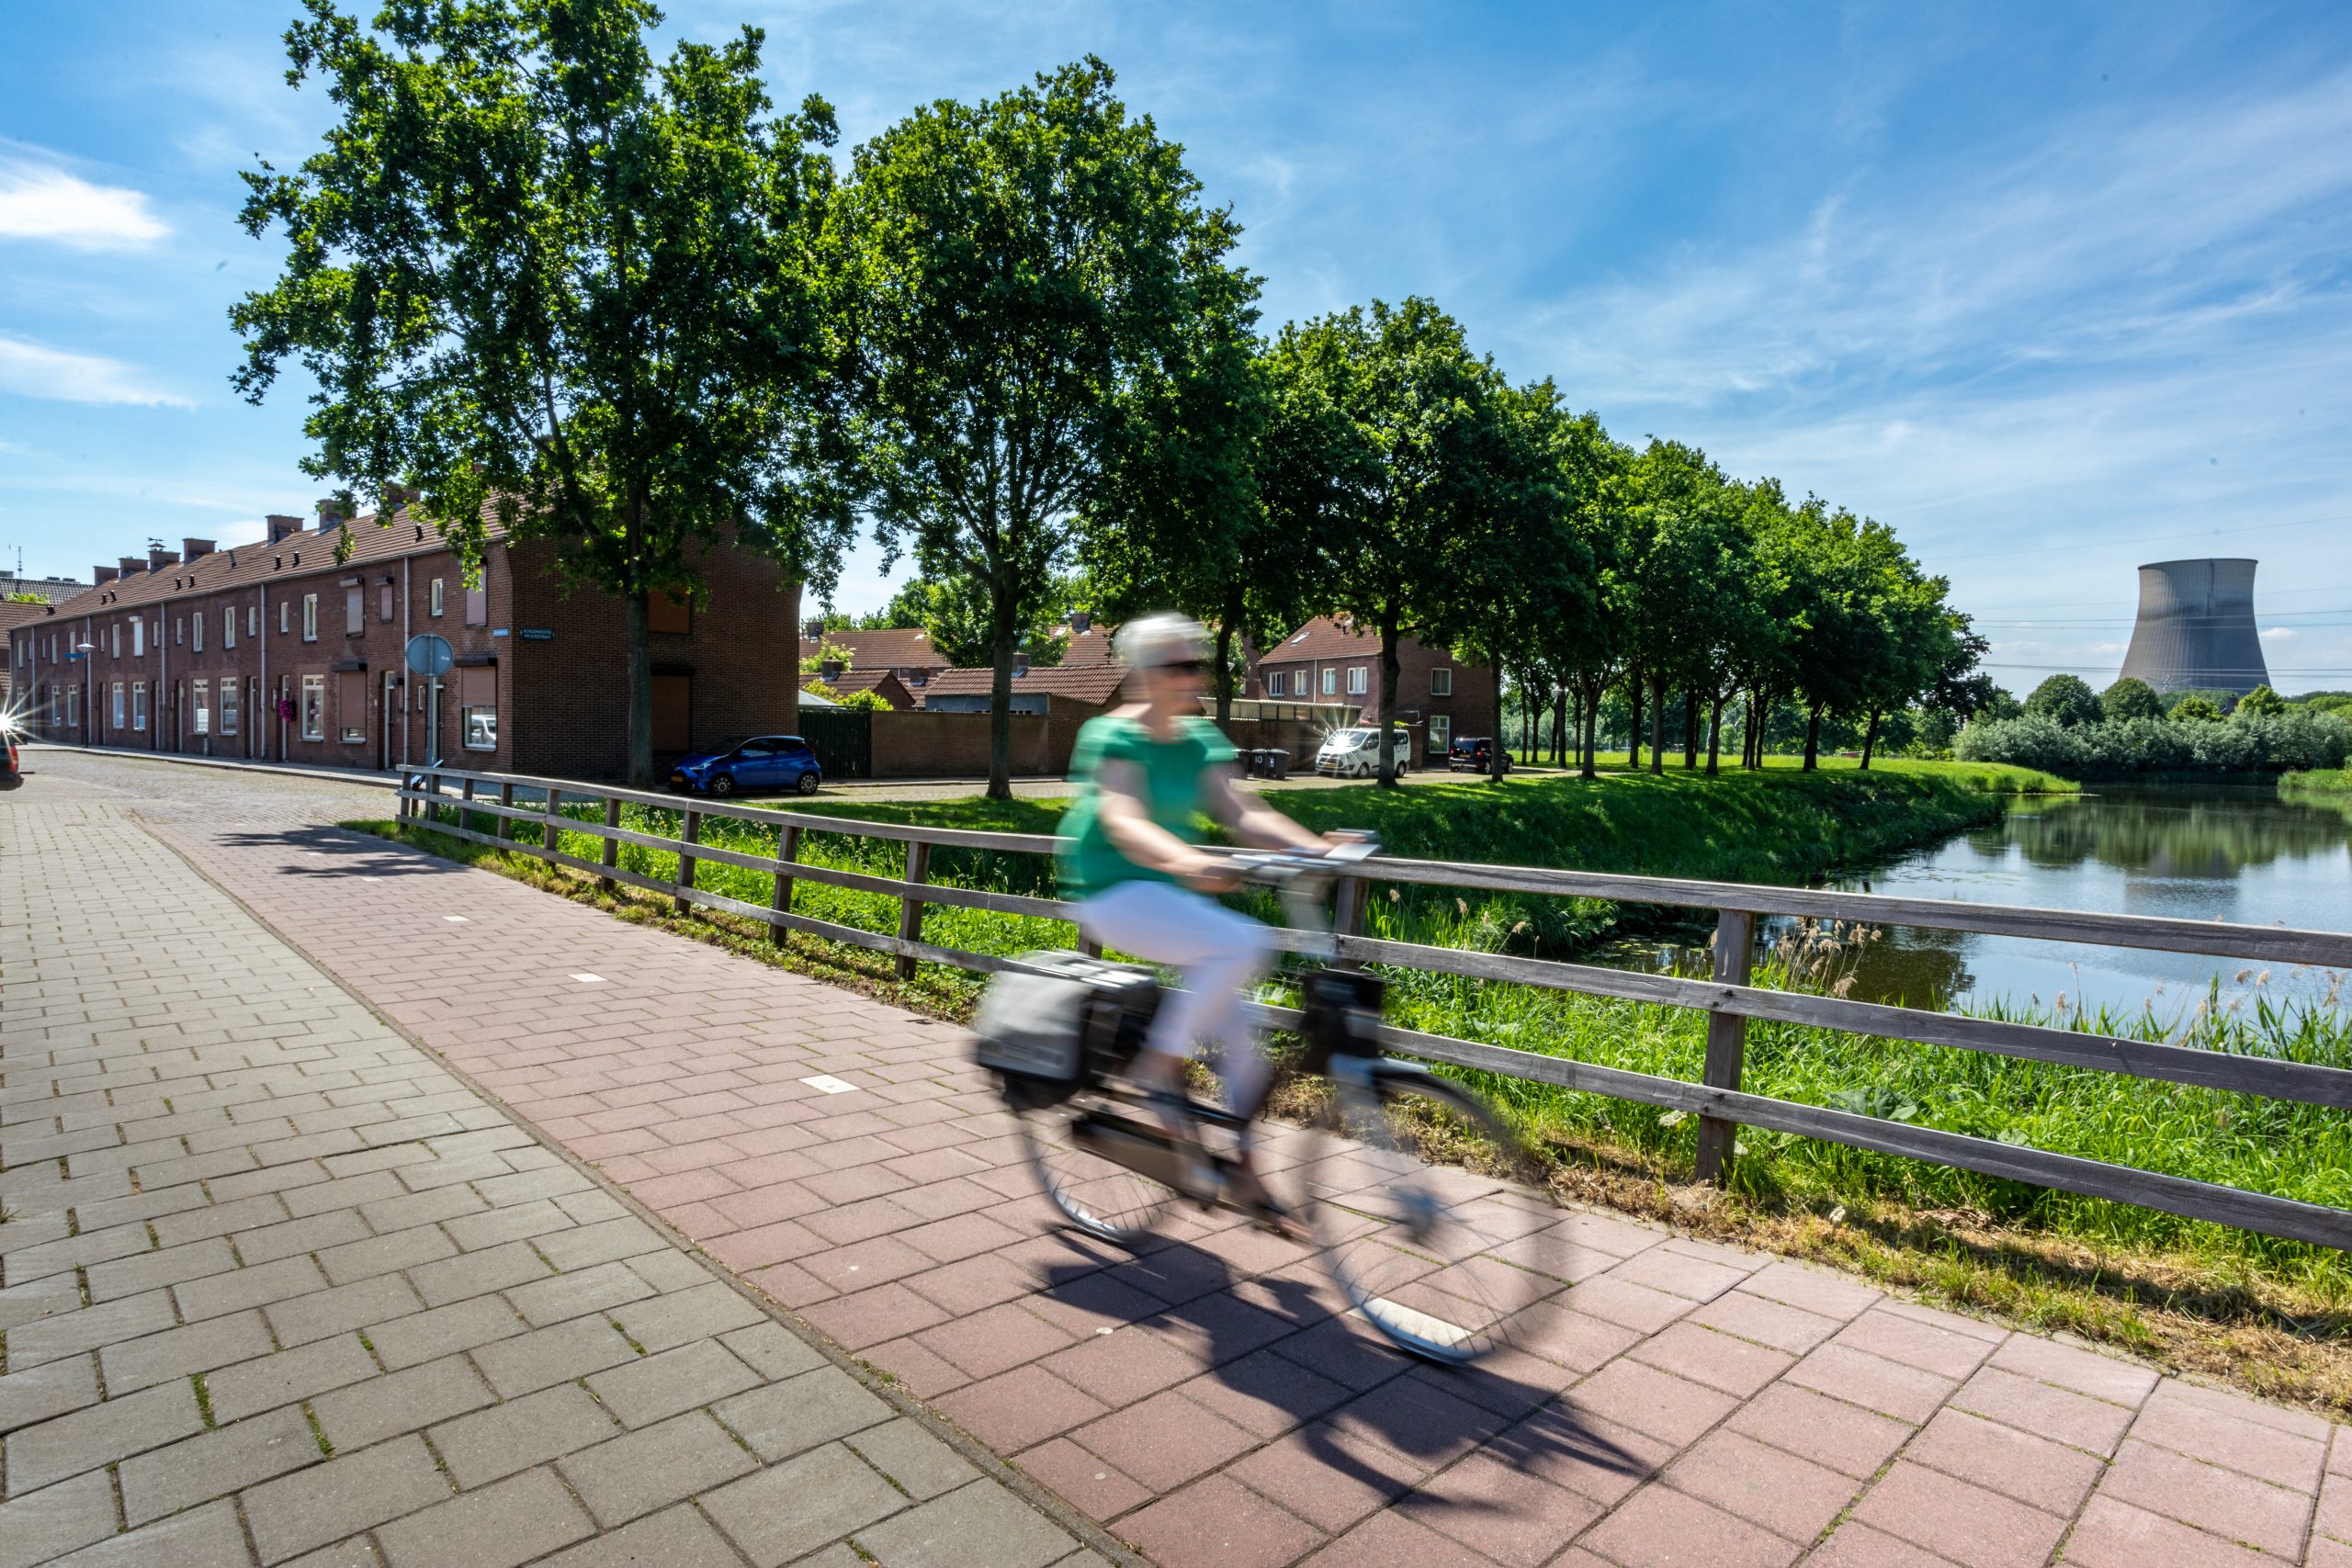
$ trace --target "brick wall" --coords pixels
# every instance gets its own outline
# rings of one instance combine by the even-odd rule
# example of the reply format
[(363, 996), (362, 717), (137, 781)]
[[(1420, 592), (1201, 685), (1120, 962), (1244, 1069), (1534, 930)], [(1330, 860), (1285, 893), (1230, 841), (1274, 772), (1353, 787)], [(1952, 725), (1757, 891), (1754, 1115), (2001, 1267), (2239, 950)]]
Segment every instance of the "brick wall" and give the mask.
[[(875, 779), (985, 777), (989, 768), (990, 715), (916, 710), (872, 715), (871, 757)], [(1091, 713), (1070, 712), (1049, 715), (1010, 714), (1012, 773), (1029, 776), (1057, 776), (1066, 773), (1078, 729)]]

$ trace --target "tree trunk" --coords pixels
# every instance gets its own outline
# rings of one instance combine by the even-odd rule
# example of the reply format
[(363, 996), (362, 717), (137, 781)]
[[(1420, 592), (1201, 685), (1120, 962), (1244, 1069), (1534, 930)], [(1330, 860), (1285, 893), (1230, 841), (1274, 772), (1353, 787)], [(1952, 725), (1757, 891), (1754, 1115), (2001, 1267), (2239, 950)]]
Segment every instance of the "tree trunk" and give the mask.
[(1719, 691), (1712, 695), (1708, 729), (1709, 737), (1705, 773), (1710, 777), (1719, 776), (1719, 765), (1722, 717), (1728, 695)]
[(1638, 770), (1641, 764), (1641, 729), (1643, 712), (1644, 680), (1637, 670), (1628, 669), (1625, 682), (1630, 711), (1627, 766), (1629, 770)]
[(639, 589), (623, 596), (625, 658), (627, 667), (626, 782), (631, 788), (650, 788), (653, 782), (649, 621), (646, 591)]
[(997, 800), (1010, 799), (1012, 667), (1017, 639), (1010, 605), (998, 597), (992, 607), (992, 669), (989, 745), (989, 770), (986, 796)]
[(1395, 787), (1398, 782), (1398, 769), (1396, 755), (1395, 713), (1401, 670), (1396, 645), (1396, 635), (1392, 615), (1383, 616), (1381, 651), (1382, 688), (1377, 707), (1380, 727), (1379, 783), (1383, 788)]
[(1580, 705), (1581, 750), (1580, 761), (1580, 776), (1588, 780), (1597, 779), (1597, 728), (1600, 696), (1597, 691), (1589, 691), (1583, 694)]
[(1808, 718), (1803, 761), (1803, 770), (1808, 772), (1816, 770), (1822, 704), (1815, 703), (1808, 705)]
[[(1509, 762), (1509, 750), (1498, 734), (1490, 744), (1489, 773), (1492, 780), (1498, 784), (1503, 781)], [(1503, 679), (1500, 663), (1497, 658), (1492, 666), (1492, 676), (1495, 710), (1498, 719), (1503, 710)]]
[(1874, 750), (1875, 738), (1882, 717), (1882, 709), (1874, 706), (1871, 711), (1860, 761), (1860, 771), (1868, 771), (1871, 766)]
[(1215, 650), (1216, 719), (1220, 730), (1227, 729), (1231, 720), (1231, 645), (1237, 617), (1229, 614), (1223, 618), (1216, 634)]
[(1565, 767), (1566, 762), (1567, 744), (1566, 710), (1567, 702), (1566, 689), (1563, 686), (1555, 688), (1550, 708), (1551, 764), (1555, 767)]
[(1650, 773), (1662, 776), (1663, 769), (1664, 718), (1667, 681), (1663, 672), (1653, 672), (1649, 682), (1651, 736)]
[(1686, 689), (1684, 696), (1685, 736), (1683, 765), (1687, 771), (1695, 771), (1697, 764), (1699, 717), (1701, 707), (1701, 697), (1695, 689)]

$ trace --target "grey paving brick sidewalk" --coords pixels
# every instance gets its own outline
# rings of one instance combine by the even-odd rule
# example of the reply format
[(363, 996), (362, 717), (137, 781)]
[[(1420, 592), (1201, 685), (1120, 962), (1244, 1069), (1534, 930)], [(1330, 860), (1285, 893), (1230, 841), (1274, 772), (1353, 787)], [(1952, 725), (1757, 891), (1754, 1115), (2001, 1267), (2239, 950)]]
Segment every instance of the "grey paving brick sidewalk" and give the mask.
[[(399, 1034), (91, 787), (63, 790), (57, 771), (0, 801), (0, 1568), (35, 1564), (996, 1564), (1015, 1568), (1097, 1561), (1075, 1538), (866, 1389)], [(177, 788), (233, 792), (217, 774)], [(368, 940), (356, 907), (348, 940)]]
[[(1414, 1366), (1350, 1323), (1304, 1251), (1233, 1224), (1186, 1218), (1136, 1255), (1085, 1245), (1054, 1224), (960, 1032), (848, 992), (319, 822), (381, 807), (345, 787), (76, 757), (28, 784), (124, 802), (345, 984), (699, 1246), (1168, 1568), (1390, 1565), (1438, 1568), (2352, 1568), (2352, 1446), (2330, 1422), (2041, 1337), (1891, 1298), (1852, 1279), (1586, 1212), (1561, 1220), (1585, 1264), (1528, 1351), (1457, 1372)], [(978, 1562), (986, 1492), (969, 1483), (872, 1526), (854, 1523), (876, 1465), (909, 1482), (854, 1425), (862, 1389), (758, 1365), (721, 1332), (680, 1343), (645, 1317), (694, 1292), (643, 1261), (502, 1229), (509, 1207), (590, 1234), (517, 1145), (476, 1150), (471, 1123), (421, 1134), (419, 1164), (336, 1174), (354, 1201), (313, 1210), (233, 1133), (199, 1129), (168, 1147), (107, 1100), (108, 1066), (184, 1074), (168, 1048), (131, 1062), (86, 1044), (25, 1130), (37, 1187), (94, 1183), (81, 1234), (28, 1237), (42, 1276), (0, 1294), (49, 1291), (60, 1315), (0, 1394), (68, 1437), (28, 1449), (32, 1527), (96, 1504), (99, 1483), (61, 1468), (77, 1445), (220, 1443), (220, 1464), (265, 1462), (301, 1397), (356, 1460), (369, 1496), (404, 1495), (425, 1441), (447, 1465), (444, 1494), (412, 1519), (561, 1516), (551, 1483), (588, 1501), (725, 1454), (688, 1416), (705, 1409), (767, 1464), (657, 1515), (660, 1531), (718, 1530), (756, 1556), (791, 1549), (775, 1532), (846, 1530), (884, 1563)], [(358, 1347), (411, 1399), (461, 1351), (469, 1396), (508, 1403), (336, 1433), (336, 1395)], [(209, 1210), (154, 1214), (155, 1237), (123, 1235), (149, 1194), (117, 1190), (125, 1165), (208, 1187)], [(269, 1375), (206, 1385), (216, 1431), (191, 1427), (182, 1358), (252, 1366), (276, 1334)], [(134, 969), (171, 953), (192, 1010), (224, 1007), (169, 930), (142, 941)], [(300, 1142), (355, 1131), (303, 1114), (271, 1142), (324, 1168), (375, 1154)], [(442, 1543), (405, 1522), (373, 1532), (396, 1561), (427, 1561)], [(431, 1187), (423, 1159), (502, 1162), (502, 1173)], [(594, 1407), (621, 1437), (548, 1462)], [(85, 934), (96, 913), (51, 893), (43, 920)], [(388, 1280), (412, 1292), (398, 1318), (361, 1323)], [(76, 1022), (90, 1042), (125, 1027), (138, 1005)], [(642, 1561), (693, 1560), (647, 1523)], [(243, 1128), (256, 1112), (186, 1094), (174, 1113), (209, 1107)], [(454, 1215), (434, 1208), (455, 1185), (493, 1205)], [(231, 1273), (215, 1244), (232, 1234), (243, 1269)], [(693, 1371), (694, 1408), (662, 1388)]]

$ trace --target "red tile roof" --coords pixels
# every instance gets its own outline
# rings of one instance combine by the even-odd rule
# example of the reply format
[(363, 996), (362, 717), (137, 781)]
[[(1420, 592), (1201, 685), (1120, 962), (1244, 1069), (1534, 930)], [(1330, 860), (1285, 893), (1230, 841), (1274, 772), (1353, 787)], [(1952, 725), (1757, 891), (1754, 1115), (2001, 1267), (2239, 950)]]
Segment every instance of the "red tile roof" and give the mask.
[(1350, 616), (1317, 616), (1277, 644), (1269, 647), (1259, 655), (1259, 663), (1282, 663), (1294, 660), (1343, 659), (1378, 653), (1379, 637), (1369, 629), (1358, 630)]
[(852, 669), (885, 669), (906, 668), (938, 670), (947, 662), (933, 645), (922, 627), (865, 630), (828, 630), (820, 642), (803, 638), (798, 649), (802, 658), (818, 657), (825, 645), (850, 650)]
[[(1109, 705), (1133, 672), (1127, 665), (1105, 660), (1072, 665), (1033, 667), (1012, 678), (1014, 693), (1030, 692), (1066, 697), (1098, 707)], [(987, 667), (944, 669), (933, 676), (922, 691), (925, 703), (939, 695), (990, 694), (994, 671)]]

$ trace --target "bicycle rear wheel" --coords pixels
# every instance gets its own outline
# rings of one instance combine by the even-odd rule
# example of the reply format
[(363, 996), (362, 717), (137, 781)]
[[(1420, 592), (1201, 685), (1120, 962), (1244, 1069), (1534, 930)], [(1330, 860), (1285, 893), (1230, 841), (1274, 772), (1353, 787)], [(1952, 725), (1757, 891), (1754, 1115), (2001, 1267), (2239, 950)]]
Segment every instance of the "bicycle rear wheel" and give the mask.
[(1129, 1244), (1147, 1235), (1181, 1194), (1150, 1172), (1172, 1165), (1167, 1135), (1136, 1118), (1124, 1115), (1088, 1098), (1043, 1107), (1015, 1109), (1022, 1140), (1031, 1168), (1049, 1199), (1072, 1225), (1088, 1235), (1116, 1244)]
[(1534, 1162), (1520, 1141), (1482, 1100), (1459, 1086), (1411, 1064), (1375, 1061), (1361, 1076), (1341, 1071), (1317, 1150), (1297, 1172), (1313, 1198), (1317, 1238), (1333, 1279), (1356, 1312), (1401, 1348), (1434, 1362), (1462, 1365), (1503, 1346), (1537, 1338), (1555, 1311), (1549, 1304), (1571, 1283), (1570, 1248)]

